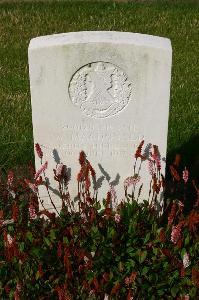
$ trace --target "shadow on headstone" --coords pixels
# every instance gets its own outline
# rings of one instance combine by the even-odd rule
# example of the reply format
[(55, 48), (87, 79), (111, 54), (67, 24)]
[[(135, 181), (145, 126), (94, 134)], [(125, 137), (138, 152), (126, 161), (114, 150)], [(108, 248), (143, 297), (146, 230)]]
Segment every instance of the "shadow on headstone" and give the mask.
[(56, 149), (53, 149), (53, 157), (56, 163), (59, 164), (61, 160), (60, 159), (58, 152)]
[(97, 180), (93, 178), (93, 185), (95, 190), (99, 190), (97, 189), (101, 188), (103, 182), (105, 178), (105, 176), (100, 176)]
[(118, 185), (120, 180), (120, 176), (119, 173), (117, 173), (115, 179), (110, 182), (111, 178), (107, 171), (105, 171), (105, 170), (100, 163), (99, 165), (98, 163), (98, 166), (101, 172), (106, 180), (109, 184), (110, 185), (114, 186)]

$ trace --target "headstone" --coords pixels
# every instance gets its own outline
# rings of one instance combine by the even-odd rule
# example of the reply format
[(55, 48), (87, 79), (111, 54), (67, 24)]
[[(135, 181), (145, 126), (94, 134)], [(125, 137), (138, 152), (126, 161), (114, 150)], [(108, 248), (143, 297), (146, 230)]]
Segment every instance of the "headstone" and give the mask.
[[(49, 179), (52, 189), (57, 189), (57, 183), (53, 180), (54, 175), (52, 170), (56, 165), (54, 155), (57, 150), (61, 161), (71, 168), (71, 181), (69, 185), (69, 190), (72, 198), (77, 195), (77, 183), (76, 178), (79, 168), (78, 156), (81, 150), (85, 151), (97, 174), (97, 178), (101, 179), (102, 185), (98, 192), (98, 198), (104, 199), (111, 183), (115, 187), (118, 199), (124, 198), (124, 190), (123, 185), (124, 179), (133, 174), (133, 155), (136, 147), (143, 138), (146, 143), (152, 143), (159, 146), (163, 158), (166, 154), (170, 88), (172, 48), (169, 39), (155, 36), (134, 33), (120, 32), (102, 32), (76, 32), (38, 37), (31, 40), (29, 48), (29, 63), (34, 141), (40, 144), (49, 164), (46, 174)], [(147, 198), (149, 189), (148, 176), (148, 171), (143, 167), (142, 175), (143, 187), (140, 199)], [(58, 198), (51, 192), (57, 205), (61, 205)], [(36, 167), (40, 168), (40, 162), (36, 154)], [(46, 197), (45, 192), (41, 191), (41, 197)], [(45, 201), (47, 206), (48, 196)]]

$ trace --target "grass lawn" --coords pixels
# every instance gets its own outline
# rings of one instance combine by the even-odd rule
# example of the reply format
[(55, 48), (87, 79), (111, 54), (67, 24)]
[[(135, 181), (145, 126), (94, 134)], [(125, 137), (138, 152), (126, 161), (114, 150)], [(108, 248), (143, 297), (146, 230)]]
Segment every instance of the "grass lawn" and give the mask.
[(199, 6), (193, 2), (171, 1), (167, 2), (163, 1), (124, 3), (124, 1), (118, 2), (71, 1), (45, 2), (30, 2), (24, 3), (8, 1), (0, 2), (0, 166), (4, 169), (21, 165), (33, 158), (33, 145), (29, 83), (27, 52), (30, 39), (37, 36), (65, 32), (87, 30), (111, 30), (137, 32), (167, 37), (171, 39), (173, 50), (173, 62), (168, 143), (168, 151), (172, 152), (181, 147), (187, 151), (195, 149), (199, 139), (199, 114), (198, 83), (199, 79), (197, 71), (199, 26)]

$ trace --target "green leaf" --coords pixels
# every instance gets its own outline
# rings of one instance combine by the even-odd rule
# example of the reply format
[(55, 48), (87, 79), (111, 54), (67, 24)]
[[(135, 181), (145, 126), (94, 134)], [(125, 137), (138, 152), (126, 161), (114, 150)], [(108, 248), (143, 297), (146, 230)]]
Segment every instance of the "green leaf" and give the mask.
[(112, 239), (115, 234), (115, 230), (112, 226), (111, 228), (108, 228), (107, 237), (111, 239)]
[(50, 232), (50, 237), (51, 241), (54, 241), (56, 238), (55, 230), (53, 229), (51, 229)]
[(164, 290), (158, 290), (157, 292), (159, 296), (165, 295), (164, 294)]
[(44, 240), (48, 247), (49, 246), (51, 245), (51, 242), (48, 238), (44, 237)]
[(129, 259), (125, 264), (125, 268), (127, 272), (133, 271), (132, 270), (135, 266), (135, 261), (131, 259)]
[(150, 237), (150, 232), (148, 233), (147, 234), (144, 240), (144, 244), (145, 244), (149, 241)]
[(142, 269), (141, 273), (142, 275), (146, 275), (148, 273), (149, 269), (150, 268), (146, 266)]
[(63, 242), (64, 244), (69, 245), (69, 241), (67, 237), (63, 237)]
[(14, 299), (14, 295), (15, 291), (13, 290), (11, 290), (9, 294), (9, 299)]
[(147, 251), (141, 251), (139, 254), (139, 262), (142, 263), (144, 262), (147, 256)]
[(92, 281), (95, 275), (92, 271), (89, 271), (86, 276), (87, 279), (90, 283)]
[(31, 232), (29, 230), (26, 234), (26, 236), (29, 240), (31, 243), (33, 240), (33, 236)]
[(185, 253), (186, 253), (186, 249), (184, 247), (181, 251), (181, 257), (182, 259)]
[(190, 241), (189, 235), (189, 233), (185, 239), (185, 245), (187, 246), (188, 245)]
[(155, 255), (156, 257), (158, 253), (158, 248), (153, 248), (153, 252)]
[(23, 242), (19, 243), (19, 248), (20, 252), (23, 252), (25, 248), (25, 244), (26, 243)]
[(42, 251), (41, 248), (33, 248), (31, 251), (31, 253), (32, 255), (38, 257), (36, 258), (41, 258)]
[(169, 267), (169, 263), (167, 261), (163, 263), (163, 268), (166, 269)]
[(112, 280), (113, 276), (114, 276), (112, 270), (110, 273), (110, 280)]
[(40, 275), (39, 271), (37, 271), (35, 277), (37, 281), (40, 277)]
[(197, 289), (198, 288), (194, 287), (190, 290), (189, 294), (191, 298), (192, 296), (192, 299), (194, 299), (196, 295), (197, 291)]
[(173, 297), (177, 297), (176, 296), (179, 290), (178, 286), (173, 286), (171, 289), (171, 293)]

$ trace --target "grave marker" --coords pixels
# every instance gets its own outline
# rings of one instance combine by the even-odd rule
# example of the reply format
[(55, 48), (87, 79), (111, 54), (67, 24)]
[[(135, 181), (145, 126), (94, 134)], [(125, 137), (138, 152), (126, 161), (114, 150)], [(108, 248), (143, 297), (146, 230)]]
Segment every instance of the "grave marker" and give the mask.
[[(72, 197), (77, 196), (77, 185), (76, 176), (79, 169), (78, 157), (80, 151), (84, 150), (97, 173), (97, 177), (103, 179), (102, 186), (99, 190), (99, 198), (105, 198), (110, 183), (114, 185), (117, 192), (118, 199), (124, 198), (123, 181), (127, 177), (133, 174), (133, 155), (136, 147), (142, 139), (158, 145), (162, 156), (166, 156), (167, 134), (170, 90), (171, 64), (172, 53), (170, 40), (159, 37), (134, 33), (120, 32), (102, 32), (78, 32), (39, 37), (31, 40), (29, 48), (29, 63), (34, 141), (42, 146), (45, 157), (49, 164), (47, 172), (52, 188), (57, 188), (52, 169), (56, 166), (53, 156), (53, 149), (56, 149), (62, 162), (71, 168), (71, 181), (69, 185), (69, 190)], [(149, 186), (146, 177), (147, 171), (144, 167), (141, 174), (144, 185), (141, 196), (142, 199), (148, 197)], [(36, 167), (39, 169), (40, 163), (36, 155)], [(58, 206), (60, 205), (58, 198), (52, 194)], [(45, 192), (41, 191), (41, 196), (45, 198)]]

